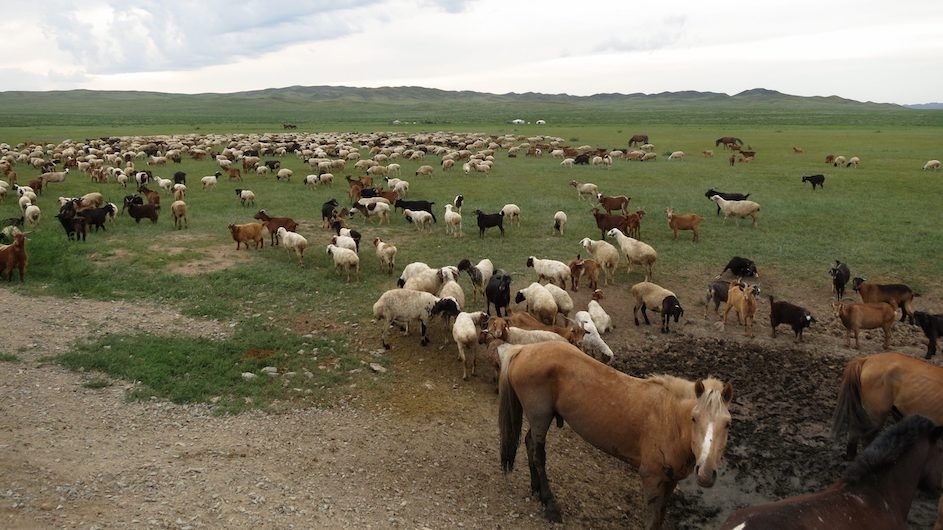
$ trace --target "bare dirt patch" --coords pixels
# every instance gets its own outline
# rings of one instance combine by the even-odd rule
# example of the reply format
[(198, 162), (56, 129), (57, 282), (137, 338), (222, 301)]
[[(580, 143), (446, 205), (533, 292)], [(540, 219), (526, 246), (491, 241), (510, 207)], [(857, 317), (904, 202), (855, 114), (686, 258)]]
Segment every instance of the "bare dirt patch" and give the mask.
[[(200, 247), (199, 252), (203, 255), (197, 259), (172, 263), (167, 266), (168, 272), (185, 276), (193, 276), (221, 270), (243, 263), (249, 262), (253, 256), (250, 252), (242, 250), (236, 251), (233, 246), (228, 245), (215, 245)], [(191, 249), (180, 249), (178, 253)]]

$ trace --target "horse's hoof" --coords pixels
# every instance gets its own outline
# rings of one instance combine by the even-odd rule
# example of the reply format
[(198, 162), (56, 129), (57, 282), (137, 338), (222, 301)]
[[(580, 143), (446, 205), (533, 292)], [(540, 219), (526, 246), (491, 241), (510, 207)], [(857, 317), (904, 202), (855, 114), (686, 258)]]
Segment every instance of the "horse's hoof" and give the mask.
[(559, 510), (556, 506), (552, 506), (547, 508), (545, 512), (547, 519), (552, 522), (557, 523), (562, 523), (562, 516), (559, 511)]

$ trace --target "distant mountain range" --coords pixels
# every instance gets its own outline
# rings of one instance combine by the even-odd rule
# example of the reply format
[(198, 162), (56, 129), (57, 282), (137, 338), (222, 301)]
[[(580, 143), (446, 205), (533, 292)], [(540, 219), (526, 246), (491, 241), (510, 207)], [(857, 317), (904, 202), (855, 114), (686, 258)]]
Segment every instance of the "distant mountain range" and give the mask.
[(15, 91), (0, 92), (0, 127), (73, 126), (128, 126), (138, 129), (146, 125), (187, 125), (194, 129), (215, 123), (230, 129), (235, 125), (297, 123), (312, 127), (399, 122), (432, 125), (507, 123), (518, 117), (532, 122), (541, 119), (556, 125), (672, 123), (683, 124), (882, 125), (943, 125), (943, 112), (914, 112), (913, 108), (939, 108), (931, 105), (909, 107), (893, 104), (856, 101), (836, 96), (801, 97), (763, 88), (750, 89), (733, 95), (714, 92), (685, 91), (650, 94), (599, 93), (588, 97), (530, 92), (499, 94), (470, 91), (451, 91), (412, 86), (367, 88), (336, 86), (294, 86), (232, 93), (179, 94), (148, 91), (100, 91), (80, 90), (37, 92)]
[(936, 110), (943, 109), (943, 102), (931, 102), (929, 103), (904, 105), (905, 107), (913, 109), (924, 110)]

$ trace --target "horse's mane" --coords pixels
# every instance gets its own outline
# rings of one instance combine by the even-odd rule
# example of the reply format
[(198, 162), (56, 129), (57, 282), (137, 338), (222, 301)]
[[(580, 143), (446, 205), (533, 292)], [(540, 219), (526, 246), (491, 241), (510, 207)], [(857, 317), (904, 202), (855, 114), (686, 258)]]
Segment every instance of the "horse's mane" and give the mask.
[(933, 422), (923, 416), (915, 415), (906, 418), (885, 431), (866, 448), (844, 472), (843, 479), (848, 484), (856, 484), (874, 475), (885, 471), (892, 466), (935, 426)]
[[(694, 382), (681, 378), (665, 374), (648, 377), (648, 380), (663, 387), (678, 399), (695, 399)], [(702, 380), (705, 387), (706, 398), (710, 407), (723, 404), (722, 392), (725, 385), (719, 380), (713, 377), (709, 377)]]

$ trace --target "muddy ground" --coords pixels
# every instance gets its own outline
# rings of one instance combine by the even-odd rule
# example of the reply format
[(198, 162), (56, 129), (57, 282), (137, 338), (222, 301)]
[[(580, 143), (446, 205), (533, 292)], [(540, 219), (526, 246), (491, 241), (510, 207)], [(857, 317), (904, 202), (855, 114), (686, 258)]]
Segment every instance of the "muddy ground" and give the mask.
[[(127, 403), (124, 399), (128, 381), (94, 391), (81, 384), (100, 375), (70, 372), (39, 360), (68, 348), (71, 341), (109, 331), (130, 331), (126, 319), (108, 318), (128, 311), (122, 303), (20, 297), (0, 288), (0, 321), (17, 323), (17, 333), (5, 332), (4, 351), (17, 354), (22, 362), (0, 364), (5, 374), (0, 380), (0, 523), (6, 528), (83, 527), (216, 528), (220, 527), (319, 528), (546, 528), (539, 505), (530, 496), (525, 461), (507, 476), (499, 468), (494, 385), (481, 376), (464, 383), (450, 338), (439, 324), (432, 327), (433, 345), (421, 349), (415, 336), (396, 339), (387, 372), (350, 387), (348, 397), (329, 409), (306, 408), (277, 414), (250, 413), (220, 418), (204, 405), (179, 406), (157, 401)], [(837, 479), (845, 465), (841, 458), (843, 444), (828, 437), (829, 420), (843, 363), (861, 353), (844, 348), (835, 320), (821, 310), (805, 344), (794, 345), (790, 333), (770, 339), (766, 303), (760, 307), (756, 338), (743, 337), (743, 328), (731, 324), (725, 330), (694, 301), (670, 335), (659, 334), (656, 326), (635, 328), (624, 309), (629, 304), (623, 289), (611, 288), (605, 304), (620, 326), (606, 338), (617, 354), (615, 367), (637, 376), (664, 372), (690, 378), (713, 375), (734, 385), (733, 422), (724, 465), (714, 489), (701, 489), (689, 478), (682, 483), (668, 511), (669, 528), (714, 528), (737, 506), (815, 490)], [(568, 528), (640, 528), (643, 509), (637, 475), (626, 466), (592, 448), (566, 428), (552, 430), (548, 443), (548, 472)], [(226, 334), (227, 323), (195, 323), (167, 308), (145, 307), (148, 332)], [(920, 357), (926, 347), (918, 331), (897, 324), (893, 348)], [(370, 357), (379, 344), (376, 326), (363, 325), (349, 337), (354, 348)], [(919, 498), (911, 512), (911, 528), (929, 528), (936, 515), (935, 499)], [(862, 336), (864, 354), (880, 351), (880, 332)], [(575, 295), (578, 308), (586, 304), (588, 292)], [(679, 293), (682, 300), (696, 300), (698, 293)], [(337, 323), (325, 322), (325, 329), (337, 329)]]

